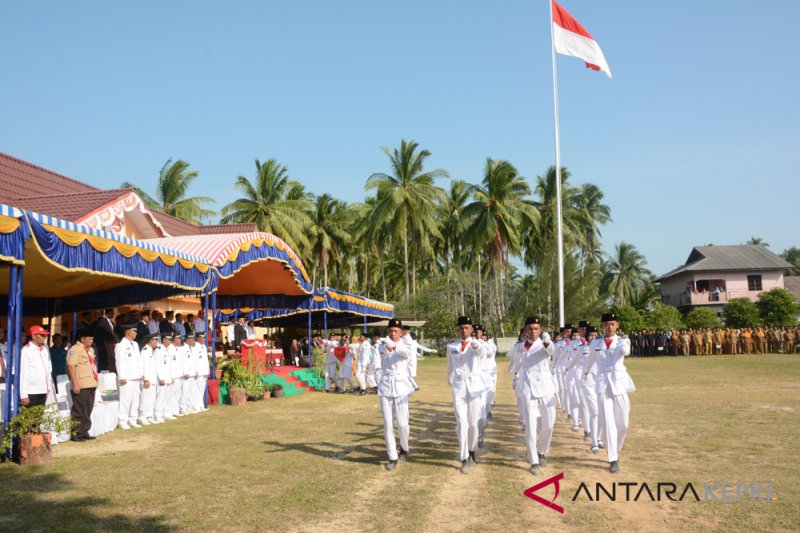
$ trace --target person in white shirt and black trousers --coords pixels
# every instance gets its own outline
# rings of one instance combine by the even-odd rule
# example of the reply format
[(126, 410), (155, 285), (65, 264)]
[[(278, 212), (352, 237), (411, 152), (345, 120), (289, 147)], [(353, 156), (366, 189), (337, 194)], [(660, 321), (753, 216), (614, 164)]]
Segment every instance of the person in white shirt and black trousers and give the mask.
[(46, 341), (49, 331), (39, 325), (34, 325), (29, 330), (31, 341), (22, 348), (20, 356), (20, 406), (25, 407), (32, 407), (46, 404), (47, 397), (52, 388), (52, 365), (49, 350)]

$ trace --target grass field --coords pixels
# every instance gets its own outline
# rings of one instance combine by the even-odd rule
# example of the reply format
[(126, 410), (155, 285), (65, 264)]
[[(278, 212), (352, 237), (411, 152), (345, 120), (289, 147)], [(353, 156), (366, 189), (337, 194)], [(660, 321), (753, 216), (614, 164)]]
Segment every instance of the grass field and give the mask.
[[(104, 435), (94, 442), (58, 444), (52, 463), (39, 467), (0, 464), (0, 531), (342, 531), (518, 531), (548, 528), (615, 531), (700, 530), (797, 531), (800, 515), (800, 357), (791, 355), (631, 358), (626, 363), (639, 391), (632, 394), (631, 428), (620, 460), (622, 473), (608, 474), (605, 453), (594, 455), (561, 416), (557, 422), (549, 464), (537, 478), (529, 474), (505, 361), (500, 361), (497, 405), (478, 466), (468, 475), (459, 474), (453, 412), (444, 359), (428, 358), (419, 364), (420, 391), (411, 400), (411, 460), (390, 474), (380, 464), (386, 460), (377, 397), (311, 393), (249, 404), (241, 409), (226, 406), (161, 425)], [(590, 502), (584, 497), (570, 501), (580, 483), (609, 485), (612, 481), (685, 484), (691, 481), (703, 499), (702, 485), (707, 482), (771, 482), (771, 502), (704, 502), (686, 501)], [(523, 496), (524, 489), (563, 471), (558, 503), (566, 509), (562, 515)]]

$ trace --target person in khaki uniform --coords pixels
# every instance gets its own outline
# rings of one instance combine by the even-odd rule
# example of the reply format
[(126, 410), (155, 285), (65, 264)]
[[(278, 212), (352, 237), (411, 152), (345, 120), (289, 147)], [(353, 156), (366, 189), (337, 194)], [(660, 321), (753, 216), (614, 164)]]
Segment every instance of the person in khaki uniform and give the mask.
[(755, 350), (757, 354), (764, 354), (765, 352), (764, 348), (765, 334), (763, 327), (758, 327), (754, 334)]
[(704, 331), (704, 349), (705, 347), (704, 354), (707, 355), (711, 355), (713, 352), (713, 348), (714, 342), (713, 335), (711, 329), (707, 328)]
[(724, 331), (720, 329), (714, 329), (714, 353), (717, 355), (721, 355), (723, 351), (723, 346), (725, 342), (725, 338)]
[(691, 342), (691, 338), (689, 334), (686, 330), (681, 330), (680, 338), (681, 346), (682, 351), (683, 355), (688, 356), (690, 353)]
[(703, 337), (702, 333), (698, 330), (692, 330), (693, 350), (693, 355), (698, 355), (698, 356), (703, 354), (704, 346)]
[(753, 349), (752, 334), (750, 328), (744, 328), (740, 334), (740, 338), (742, 346), (742, 350), (744, 354), (751, 354)]
[(790, 354), (795, 352), (795, 341), (796, 343), (795, 331), (791, 328), (787, 327), (784, 333), (784, 340), (786, 353)]
[(774, 346), (773, 353), (779, 353), (783, 350), (784, 344), (784, 337), (782, 329), (779, 327), (773, 327), (774, 342)]
[(93, 333), (87, 329), (78, 329), (77, 334), (78, 342), (68, 351), (66, 359), (68, 376), (70, 380), (72, 401), (71, 416), (76, 421), (76, 430), (72, 440), (79, 442), (96, 439), (88, 433), (91, 428), (91, 416), (94, 404), (96, 389), (98, 385), (98, 378), (97, 366), (92, 346), (93, 340)]

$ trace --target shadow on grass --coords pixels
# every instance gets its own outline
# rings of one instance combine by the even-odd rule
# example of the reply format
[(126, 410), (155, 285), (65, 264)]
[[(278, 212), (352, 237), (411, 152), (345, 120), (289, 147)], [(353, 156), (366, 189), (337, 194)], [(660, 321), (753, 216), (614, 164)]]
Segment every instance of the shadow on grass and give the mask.
[[(163, 516), (129, 516), (119, 513), (109, 514), (96, 512), (104, 508), (114, 508), (110, 499), (83, 495), (74, 488), (72, 483), (66, 480), (59, 474), (41, 472), (42, 467), (28, 466), (24, 467), (5, 463), (0, 469), (0, 501), (2, 505), (0, 516), (0, 531), (86, 531), (90, 532), (121, 531), (166, 532), (176, 530), (167, 524)], [(118, 490), (126, 490), (121, 485)]]
[[(410, 418), (410, 456), (409, 461), (445, 469), (458, 469), (460, 465), (453, 407), (449, 402), (413, 402), (409, 404)], [(347, 432), (348, 443), (339, 443), (326, 441), (304, 442), (283, 442), (275, 440), (262, 441), (269, 448), (266, 453), (296, 452), (324, 458), (362, 464), (377, 464), (387, 460), (385, 445), (383, 439), (383, 425), (365, 422), (355, 422), (356, 431)], [(520, 431), (515, 423), (515, 409), (496, 409), (496, 414), (487, 431), (487, 444), (492, 451), (504, 455), (518, 453), (524, 457), (524, 452), (512, 436)], [(478, 461), (515, 470), (526, 470), (518, 465), (499, 459), (486, 459)], [(479, 458), (485, 451), (479, 450)]]

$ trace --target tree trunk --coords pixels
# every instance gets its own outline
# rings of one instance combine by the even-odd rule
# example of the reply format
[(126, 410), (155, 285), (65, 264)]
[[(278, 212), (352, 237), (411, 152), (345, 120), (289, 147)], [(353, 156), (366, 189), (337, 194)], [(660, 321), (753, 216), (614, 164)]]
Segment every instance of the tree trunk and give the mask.
[(482, 314), (482, 285), (481, 264), (481, 260), (480, 253), (477, 254), (478, 276), (478, 308), (479, 320), (481, 320)]
[(379, 251), (380, 266), (381, 274), (381, 278), (383, 297), (383, 301), (386, 302), (387, 300), (387, 295), (385, 279), (385, 273), (384, 262), (383, 251), (382, 247)]
[(404, 264), (405, 286), (405, 299), (407, 300), (409, 296), (409, 285), (408, 250), (408, 238), (407, 233), (404, 232), (403, 236), (404, 252)]

